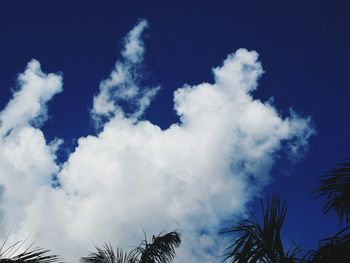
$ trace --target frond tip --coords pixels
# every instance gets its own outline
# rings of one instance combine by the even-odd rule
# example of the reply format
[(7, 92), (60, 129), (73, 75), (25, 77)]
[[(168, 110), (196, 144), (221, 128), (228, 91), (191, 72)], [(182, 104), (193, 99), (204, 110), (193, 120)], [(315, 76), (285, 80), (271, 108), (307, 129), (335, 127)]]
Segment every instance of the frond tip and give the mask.
[(175, 249), (179, 246), (181, 242), (180, 233), (177, 231), (173, 231), (168, 233), (164, 235), (159, 234), (157, 237), (153, 236), (151, 244), (147, 242), (147, 237), (141, 242), (139, 246), (134, 249), (129, 253), (124, 252), (119, 247), (115, 252), (110, 244), (105, 244), (102, 248), (96, 247), (96, 252), (92, 252), (86, 257), (81, 258), (81, 263), (171, 263), (175, 256)]
[(121, 248), (117, 248), (115, 252), (114, 250), (110, 244), (105, 244), (102, 248), (96, 247), (96, 252), (92, 252), (86, 257), (81, 258), (80, 262), (87, 263), (135, 263), (137, 262), (135, 258), (129, 253), (124, 252)]
[(350, 223), (350, 163), (339, 164), (340, 167), (336, 169), (329, 171), (326, 175), (322, 177), (321, 182), (318, 188), (314, 191), (314, 195), (317, 197), (323, 196), (327, 198), (323, 206), (323, 209), (326, 214), (332, 212), (333, 212), (337, 215), (339, 219), (339, 223), (345, 222), (348, 226)]
[(308, 252), (304, 257), (304, 262), (316, 263), (339, 262), (344, 262), (344, 259), (350, 259), (350, 225), (340, 231), (335, 235), (331, 237), (323, 239), (319, 242), (319, 246), (317, 250), (312, 250)]
[(296, 247), (285, 252), (281, 238), (281, 232), (287, 209), (285, 202), (282, 203), (279, 196), (275, 195), (271, 200), (268, 199), (265, 207), (262, 197), (261, 199), (262, 219), (262, 225), (252, 213), (252, 218), (243, 220), (237, 224), (221, 232), (221, 234), (233, 234), (234, 236), (226, 250), (223, 261), (234, 262), (293, 262), (299, 252), (299, 246), (294, 246)]
[(154, 235), (152, 238), (152, 242), (148, 244), (147, 238), (144, 239), (137, 248), (135, 248), (132, 252), (136, 257), (140, 256), (140, 263), (168, 263), (172, 262), (175, 256), (175, 248), (179, 247), (181, 243), (181, 234), (177, 231), (173, 231), (162, 236), (162, 233), (155, 237)]
[[(57, 255), (52, 255), (48, 254), (50, 250), (39, 247), (32, 248), (32, 244), (23, 251), (22, 247), (26, 241), (21, 241), (9, 246), (10, 247), (4, 248), (7, 240), (5, 240), (0, 250), (0, 263), (6, 262), (21, 263), (60, 263), (62, 262)], [(23, 252), (17, 252), (22, 251)]]

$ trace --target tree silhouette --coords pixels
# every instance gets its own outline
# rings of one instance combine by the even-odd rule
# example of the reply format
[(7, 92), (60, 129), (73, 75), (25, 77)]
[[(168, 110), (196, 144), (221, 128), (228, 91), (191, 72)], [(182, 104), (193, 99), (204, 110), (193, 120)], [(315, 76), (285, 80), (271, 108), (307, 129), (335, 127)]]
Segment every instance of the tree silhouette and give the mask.
[(13, 244), (5, 248), (6, 243), (7, 241), (7, 237), (0, 248), (0, 263), (8, 263), (12, 262), (13, 263), (60, 263), (62, 262), (57, 255), (53, 255), (47, 254), (51, 251), (40, 247), (36, 247), (32, 248), (33, 244), (27, 247), (24, 251), (20, 252), (26, 241), (20, 241)]
[(105, 244), (102, 248), (96, 247), (97, 252), (91, 252), (89, 256), (81, 258), (81, 262), (90, 263), (98, 263), (96, 262), (103, 263), (132, 263), (137, 262), (136, 258), (130, 253), (127, 253), (122, 250), (123, 249), (117, 248), (115, 252), (114, 250), (110, 244)]
[(148, 244), (147, 237), (142, 241), (139, 246), (134, 249), (129, 253), (125, 252), (118, 247), (115, 253), (111, 245), (105, 244), (102, 248), (96, 247), (96, 252), (92, 252), (89, 256), (81, 258), (81, 262), (86, 263), (168, 263), (172, 262), (175, 256), (175, 248), (179, 247), (181, 243), (181, 234), (177, 231), (173, 231), (164, 235), (160, 234), (152, 237), (152, 241)]
[(153, 236), (152, 238), (152, 242), (150, 243), (147, 242), (147, 238), (145, 235), (145, 238), (136, 249), (132, 250), (135, 256), (140, 256), (140, 263), (166, 263), (170, 262), (174, 259), (175, 255), (175, 248), (179, 246), (181, 242), (180, 233), (176, 231), (168, 233), (164, 235), (159, 234), (157, 237)]
[(277, 263), (297, 262), (297, 255), (300, 251), (300, 246), (295, 246), (287, 251), (284, 249), (281, 238), (281, 231), (287, 209), (285, 202), (281, 203), (280, 197), (278, 195), (274, 195), (271, 200), (269, 198), (265, 206), (262, 197), (261, 200), (261, 205), (263, 221), (261, 225), (253, 213), (251, 213), (251, 219), (246, 219), (231, 227), (221, 232), (221, 234), (231, 234), (235, 235), (226, 250), (224, 261), (242, 263), (250, 262)]
[(346, 227), (337, 233), (335, 236), (321, 240), (319, 243), (319, 248), (316, 250), (312, 250), (307, 253), (304, 257), (304, 261), (301, 262), (319, 263), (340, 262), (344, 262), (345, 259), (350, 259), (350, 227)]
[(345, 222), (348, 226), (350, 223), (350, 163), (344, 163), (339, 165), (341, 167), (329, 171), (326, 175), (322, 177), (321, 182), (319, 186), (314, 193), (316, 197), (325, 196), (326, 200), (323, 206), (323, 209), (326, 214), (332, 212), (336, 213), (338, 217), (340, 223)]
[(333, 212), (337, 215), (339, 224), (345, 223), (346, 226), (335, 235), (324, 239), (320, 241), (318, 249), (309, 251), (304, 257), (306, 262), (316, 263), (337, 262), (344, 262), (345, 259), (350, 259), (350, 163), (343, 163), (337, 168), (329, 171), (326, 175), (322, 176), (320, 184), (314, 192), (315, 197), (327, 197), (323, 206), (323, 210), (325, 214)]

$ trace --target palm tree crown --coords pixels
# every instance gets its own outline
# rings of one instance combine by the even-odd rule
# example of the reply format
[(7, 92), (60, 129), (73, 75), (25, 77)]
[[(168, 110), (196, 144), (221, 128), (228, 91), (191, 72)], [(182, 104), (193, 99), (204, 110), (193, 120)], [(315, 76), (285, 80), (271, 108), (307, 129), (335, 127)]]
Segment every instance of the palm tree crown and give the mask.
[(296, 256), (299, 251), (299, 247), (297, 246), (285, 252), (281, 238), (281, 231), (287, 210), (285, 202), (281, 203), (280, 196), (274, 195), (271, 200), (267, 199), (267, 205), (265, 206), (262, 197), (261, 200), (261, 204), (263, 220), (261, 225), (253, 214), (252, 215), (252, 219), (246, 219), (228, 229), (220, 232), (224, 234), (232, 234), (236, 237), (231, 242), (233, 243), (227, 247), (224, 261), (227, 260), (231, 263), (235, 262), (242, 263), (253, 262), (274, 263), (279, 263), (296, 262)]
[(137, 261), (135, 257), (130, 253), (127, 253), (122, 250), (123, 249), (117, 248), (115, 251), (110, 244), (105, 244), (102, 248), (96, 247), (96, 252), (92, 252), (89, 256), (81, 258), (80, 262), (87, 263), (136, 263)]
[(159, 234), (157, 237), (153, 236), (152, 238), (152, 242), (148, 243), (146, 237), (134, 251), (136, 256), (140, 255), (140, 263), (169, 263), (174, 259), (175, 255), (175, 248), (179, 246), (181, 242), (180, 233), (176, 231), (168, 233), (164, 235)]
[(346, 226), (350, 224), (350, 163), (340, 164), (340, 167), (332, 170), (327, 173), (322, 179), (320, 185), (314, 193), (318, 197), (323, 196), (327, 197), (323, 207), (325, 213), (335, 212), (339, 219), (339, 223), (345, 222)]
[(111, 245), (105, 244), (103, 248), (96, 247), (96, 252), (92, 252), (89, 256), (81, 258), (81, 262), (86, 263), (168, 263), (172, 262), (175, 256), (175, 248), (179, 247), (181, 240), (181, 234), (177, 231), (173, 231), (164, 235), (160, 234), (152, 237), (152, 241), (148, 244), (147, 237), (141, 242), (139, 246), (134, 249), (129, 253), (125, 252), (118, 247), (115, 253)]
[(58, 256), (49, 254), (50, 250), (41, 248), (42, 247), (36, 247), (32, 248), (33, 244), (24, 249), (23, 250), (24, 243), (25, 245), (26, 240), (17, 242), (7, 247), (6, 248), (7, 237), (0, 248), (0, 263), (56, 263), (60, 263), (62, 262)]
[(350, 227), (346, 227), (340, 231), (334, 236), (323, 239), (319, 242), (319, 246), (317, 250), (312, 250), (307, 253), (304, 257), (302, 262), (313, 263), (319, 263), (340, 262), (344, 262), (345, 259), (350, 259)]

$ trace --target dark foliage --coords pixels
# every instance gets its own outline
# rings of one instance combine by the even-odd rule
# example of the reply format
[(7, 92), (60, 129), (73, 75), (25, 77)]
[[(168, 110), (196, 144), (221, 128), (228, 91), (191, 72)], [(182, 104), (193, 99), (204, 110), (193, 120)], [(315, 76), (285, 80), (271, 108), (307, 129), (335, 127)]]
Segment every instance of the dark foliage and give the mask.
[(92, 252), (89, 256), (81, 258), (81, 262), (88, 263), (133, 263), (137, 262), (136, 260), (131, 253), (127, 253), (122, 250), (123, 249), (117, 248), (115, 252), (114, 250), (110, 244), (105, 244), (102, 248), (96, 247), (96, 252)]
[(38, 247), (32, 248), (32, 244), (23, 251), (24, 252), (19, 252), (22, 248), (25, 242), (18, 242), (6, 248), (5, 249), (6, 239), (0, 249), (0, 263), (11, 263), (9, 262), (16, 263), (58, 263), (62, 262), (57, 255), (53, 255), (47, 254), (51, 251), (49, 250)]
[(243, 263), (251, 262), (278, 263), (296, 262), (296, 256), (299, 252), (299, 246), (296, 246), (286, 252), (284, 249), (281, 238), (281, 231), (287, 210), (285, 202), (281, 203), (280, 197), (276, 195), (271, 200), (267, 199), (267, 205), (265, 206), (262, 197), (261, 200), (261, 204), (263, 221), (261, 226), (253, 213), (252, 215), (252, 219), (246, 219), (228, 229), (221, 232), (221, 234), (233, 234), (234, 238), (230, 243), (226, 250), (224, 261)]
[(175, 248), (179, 247), (181, 240), (181, 236), (178, 231), (174, 231), (168, 233), (164, 235), (153, 236), (151, 243), (148, 243), (147, 238), (142, 241), (139, 246), (134, 249), (129, 253), (123, 252), (121, 249), (117, 248), (116, 253), (110, 245), (106, 244), (101, 248), (96, 247), (96, 252), (92, 252), (89, 256), (81, 258), (81, 262), (86, 263), (168, 263), (172, 262), (175, 256)]
[(181, 236), (178, 231), (174, 231), (168, 233), (164, 235), (159, 234), (157, 237), (153, 236), (152, 238), (152, 242), (148, 244), (147, 238), (144, 239), (137, 248), (133, 250), (133, 254), (138, 257), (140, 255), (140, 263), (165, 263), (172, 262), (175, 256), (175, 248), (179, 247), (181, 242)]
[(335, 236), (321, 240), (319, 243), (319, 249), (308, 252), (304, 258), (303, 262), (318, 263), (341, 262), (350, 262), (350, 227), (347, 227), (336, 234)]
[(350, 163), (339, 164), (340, 167), (336, 169), (329, 171), (326, 175), (322, 177), (320, 185), (314, 193), (316, 197), (325, 196), (326, 200), (323, 206), (323, 209), (325, 213), (335, 212), (339, 219), (339, 223), (345, 222), (348, 226), (350, 223)]

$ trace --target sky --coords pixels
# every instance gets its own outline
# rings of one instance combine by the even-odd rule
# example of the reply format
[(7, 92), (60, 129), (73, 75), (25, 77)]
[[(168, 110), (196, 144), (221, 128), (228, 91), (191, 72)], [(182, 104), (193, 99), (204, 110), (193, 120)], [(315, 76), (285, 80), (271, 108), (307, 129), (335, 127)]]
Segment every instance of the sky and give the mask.
[(278, 193), (287, 201), (288, 209), (283, 235), (286, 246), (293, 240), (307, 249), (315, 248), (319, 240), (339, 230), (335, 216), (322, 214), (322, 200), (316, 200), (311, 193), (319, 183), (319, 177), (349, 156), (348, 134), (350, 130), (345, 114), (350, 111), (347, 68), (350, 56), (348, 4), (344, 1), (285, 1), (167, 1), (73, 1), (2, 1), (0, 5), (0, 165), (0, 239), (4, 240), (9, 233), (12, 242), (29, 238), (59, 254), (69, 262), (76, 262), (96, 245), (106, 242), (129, 249), (143, 238), (143, 230), (150, 235), (180, 229), (183, 241), (175, 262), (218, 262), (226, 241), (216, 233), (229, 223), (244, 218), (250, 209), (259, 214), (258, 197)]

